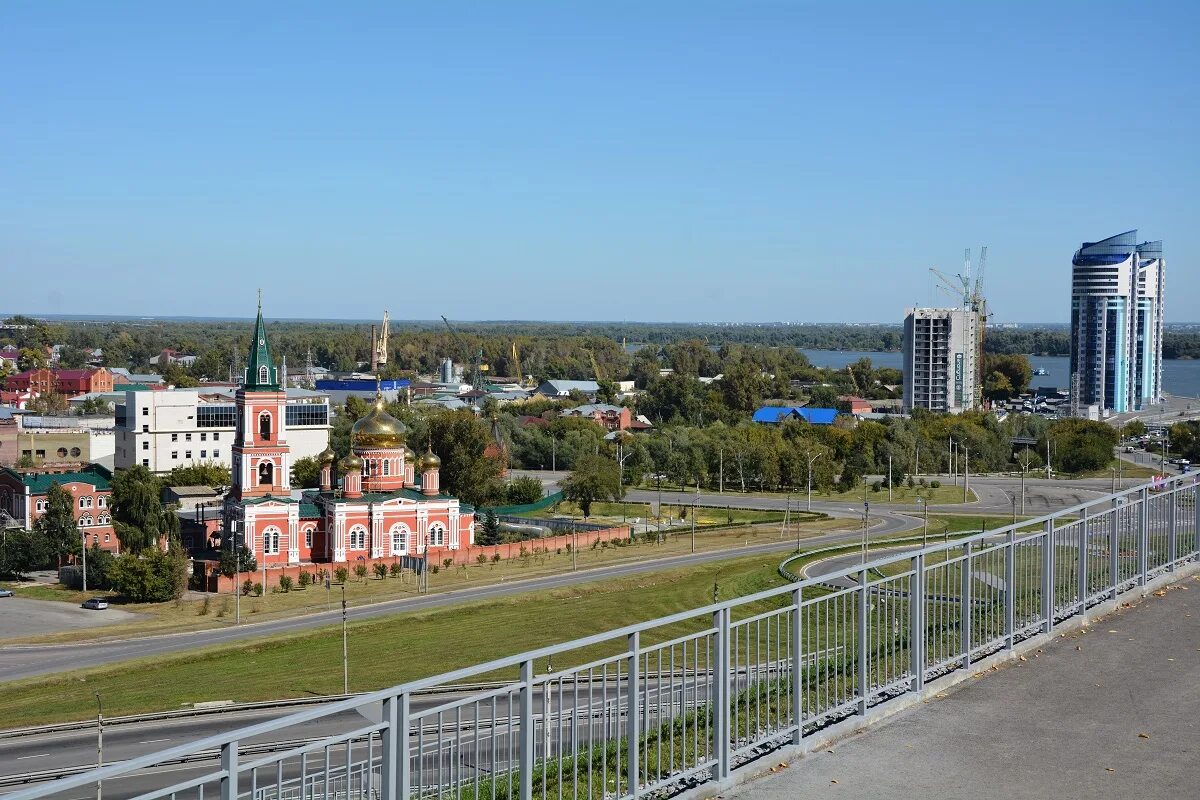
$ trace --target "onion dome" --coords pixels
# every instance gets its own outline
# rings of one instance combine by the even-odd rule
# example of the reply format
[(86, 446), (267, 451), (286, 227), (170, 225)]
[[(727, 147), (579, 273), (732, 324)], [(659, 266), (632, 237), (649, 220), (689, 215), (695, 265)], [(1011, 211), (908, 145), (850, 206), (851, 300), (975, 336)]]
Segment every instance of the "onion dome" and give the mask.
[(441, 459), (429, 449), (422, 457), (417, 465), (422, 472), (430, 470), (439, 469), (441, 464)]
[(341, 459), (338, 465), (340, 471), (344, 473), (354, 471), (361, 471), (363, 464), (362, 459), (352, 453)]
[(412, 449), (406, 448), (403, 457), (405, 462), (411, 464), (415, 465), (416, 461), (416, 457), (415, 453)]
[(352, 446), (356, 448), (377, 449), (388, 449), (400, 447), (405, 442), (407, 427), (387, 412), (381, 390), (377, 390), (376, 400), (372, 409), (352, 426), (351, 433)]
[(327, 448), (317, 455), (317, 459), (320, 464), (331, 464), (337, 460), (336, 454), (332, 448), (327, 446)]

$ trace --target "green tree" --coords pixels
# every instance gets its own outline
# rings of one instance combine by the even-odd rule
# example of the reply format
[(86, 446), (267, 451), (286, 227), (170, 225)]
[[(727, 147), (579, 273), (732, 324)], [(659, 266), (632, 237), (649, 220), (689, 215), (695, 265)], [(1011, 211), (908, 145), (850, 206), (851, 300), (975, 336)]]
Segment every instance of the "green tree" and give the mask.
[(40, 348), (27, 347), (20, 350), (18, 356), (18, 369), (24, 371), (47, 368), (49, 364), (48, 358), (44, 350)]
[(533, 476), (523, 476), (510, 481), (505, 487), (505, 498), (508, 504), (515, 505), (524, 505), (536, 503), (544, 497), (542, 482)]
[(319, 486), (320, 480), (320, 465), (315, 457), (305, 457), (293, 461), (291, 479), (293, 488), (315, 488)]
[(1145, 435), (1147, 428), (1143, 421), (1135, 419), (1124, 424), (1122, 433), (1125, 438), (1137, 438)]
[(1113, 448), (1116, 444), (1117, 430), (1104, 423), (1079, 419), (1062, 419), (1048, 426), (1038, 446), (1039, 452), (1045, 452), (1047, 437), (1052, 443), (1052, 467), (1070, 474), (1107, 468), (1113, 458)]
[(89, 589), (105, 589), (111, 586), (110, 572), (116, 557), (109, 551), (101, 549), (98, 544), (93, 544), (88, 548), (86, 561), (87, 567), (87, 581)]
[(24, 573), (40, 568), (46, 564), (49, 558), (44, 539), (32, 531), (17, 528), (0, 532), (0, 574), (20, 578)]
[(60, 351), (59, 356), (58, 367), (65, 369), (80, 369), (86, 366), (87, 357), (81, 348), (76, 347), (69, 345), (65, 345)]
[(115, 529), (123, 552), (134, 555), (156, 547), (162, 533), (163, 517), (159, 481), (148, 469), (139, 464), (128, 469), (119, 471), (112, 480), (113, 518)]
[(435, 413), (429, 420), (429, 434), (433, 449), (442, 458), (439, 473), (441, 489), (472, 505), (486, 505), (499, 495), (501, 466), (497, 460), (485, 456), (485, 451), (491, 441), (488, 425), (467, 410)]
[(240, 573), (252, 573), (257, 570), (257, 562), (252, 552), (244, 545), (240, 545), (235, 552), (227, 548), (221, 550), (218, 568), (221, 574), (228, 578)]
[(484, 512), (483, 518), (478, 530), (477, 543), (481, 545), (494, 545), (499, 543), (501, 534), (500, 527), (500, 523), (497, 514), (493, 511), (489, 509)]
[(1033, 372), (1027, 356), (1020, 354), (1002, 354), (986, 353), (983, 360), (982, 373), (985, 377), (984, 395), (993, 400), (1004, 400), (1028, 391)]
[(102, 415), (111, 414), (113, 410), (112, 404), (107, 400), (101, 397), (90, 397), (79, 402), (74, 408), (74, 412), (80, 416), (93, 415)]
[(620, 499), (624, 494), (624, 489), (621, 484), (618, 465), (611, 459), (597, 455), (585, 455), (578, 459), (572, 474), (562, 481), (562, 489), (565, 498), (578, 503), (586, 519), (590, 514), (591, 507), (594, 502)]
[(66, 396), (55, 391), (42, 392), (28, 402), (27, 409), (34, 413), (50, 415), (61, 414), (67, 411), (69, 405)]
[(212, 461), (206, 461), (175, 467), (161, 478), (161, 484), (168, 487), (189, 486), (206, 486), (210, 487), (227, 486), (231, 484), (231, 473), (229, 467)]
[(192, 388), (200, 385), (199, 380), (189, 373), (188, 370), (181, 365), (176, 363), (169, 363), (160, 369), (165, 382), (169, 385), (179, 388)]
[(61, 567), (65, 556), (80, 555), (82, 546), (81, 532), (75, 521), (74, 512), (75, 501), (71, 493), (62, 488), (57, 482), (52, 482), (48, 490), (46, 511), (35, 522), (33, 526), (34, 533), (43, 539), (47, 553), (57, 561), (57, 565)]
[(126, 553), (116, 559), (110, 571), (111, 586), (122, 595), (135, 602), (164, 602), (181, 597), (187, 585), (187, 561), (179, 544), (174, 541), (166, 553), (156, 548), (148, 549), (142, 556)]

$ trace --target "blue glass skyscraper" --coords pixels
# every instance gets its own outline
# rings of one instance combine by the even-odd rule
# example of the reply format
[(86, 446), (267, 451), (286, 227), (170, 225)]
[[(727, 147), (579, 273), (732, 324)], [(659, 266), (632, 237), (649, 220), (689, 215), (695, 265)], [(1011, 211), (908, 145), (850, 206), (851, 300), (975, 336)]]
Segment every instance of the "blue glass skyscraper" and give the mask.
[(1140, 410), (1161, 399), (1161, 364), (1165, 262), (1160, 241), (1138, 243), (1136, 229), (1093, 243), (1084, 242), (1073, 258), (1071, 325), (1071, 347), (1072, 403), (1080, 415), (1088, 406), (1097, 405), (1101, 413)]

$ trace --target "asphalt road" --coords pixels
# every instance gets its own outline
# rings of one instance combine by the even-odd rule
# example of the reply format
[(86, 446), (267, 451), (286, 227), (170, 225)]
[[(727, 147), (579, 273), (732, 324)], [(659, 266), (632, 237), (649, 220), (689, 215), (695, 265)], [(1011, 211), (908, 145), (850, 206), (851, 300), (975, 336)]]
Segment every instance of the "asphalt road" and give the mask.
[[(145, 637), (119, 641), (60, 645), (7, 646), (0, 650), (0, 681), (9, 681), (62, 671), (88, 668), (130, 659), (169, 654), (206, 646), (231, 643), (285, 633), (299, 632), (340, 623), (340, 610), (292, 618), (219, 629)], [(748, 555), (784, 552), (795, 548), (794, 540), (788, 539), (756, 545), (617, 565), (390, 601), (351, 609), (351, 621), (403, 612), (430, 609), (467, 601), (475, 601), (573, 585), (580, 583), (623, 577), (679, 567), (700, 565)], [(897, 516), (884, 527), (872, 528), (872, 535), (915, 528), (920, 524), (916, 519)], [(808, 538), (805, 542), (816, 545), (832, 543), (855, 537), (855, 532), (842, 531)]]

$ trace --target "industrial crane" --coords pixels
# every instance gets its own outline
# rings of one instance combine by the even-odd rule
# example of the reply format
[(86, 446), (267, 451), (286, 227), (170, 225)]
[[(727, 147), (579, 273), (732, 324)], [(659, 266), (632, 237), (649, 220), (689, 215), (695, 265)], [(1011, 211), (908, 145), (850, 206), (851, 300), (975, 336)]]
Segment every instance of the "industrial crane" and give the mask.
[(371, 357), (372, 371), (374, 372), (387, 363), (388, 359), (389, 319), (388, 311), (385, 310), (380, 331), (377, 337), (375, 333), (372, 325), (372, 350)]
[(440, 316), (466, 356), (466, 360), (472, 362), (472, 370), (471, 381), (473, 390), (483, 390), (483, 372), (487, 367), (482, 363), (483, 355), (482, 345), (472, 359), (471, 350), (463, 338), (444, 315)]
[[(986, 299), (983, 292), (983, 283), (987, 259), (987, 246), (980, 248), (980, 254), (973, 281), (970, 247), (964, 250), (964, 272), (951, 278), (935, 268), (930, 267), (930, 272), (941, 290), (961, 303), (963, 308), (976, 314), (977, 338), (976, 368), (981, 377), (983, 361), (983, 346), (988, 315)], [(982, 380), (975, 380), (975, 400), (977, 406), (982, 398)]]

